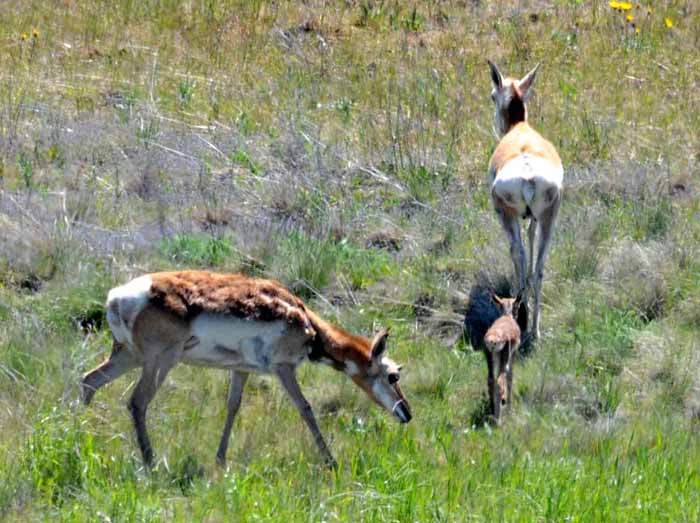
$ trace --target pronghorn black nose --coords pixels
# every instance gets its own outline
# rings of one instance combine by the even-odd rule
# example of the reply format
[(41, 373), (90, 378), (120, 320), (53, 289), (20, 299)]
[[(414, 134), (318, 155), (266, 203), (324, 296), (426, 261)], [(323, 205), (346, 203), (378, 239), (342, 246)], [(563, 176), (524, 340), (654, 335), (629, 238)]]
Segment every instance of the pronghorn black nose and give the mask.
[(395, 412), (401, 423), (408, 423), (412, 419), (412, 415), (407, 403), (405, 400), (401, 400), (396, 406)]

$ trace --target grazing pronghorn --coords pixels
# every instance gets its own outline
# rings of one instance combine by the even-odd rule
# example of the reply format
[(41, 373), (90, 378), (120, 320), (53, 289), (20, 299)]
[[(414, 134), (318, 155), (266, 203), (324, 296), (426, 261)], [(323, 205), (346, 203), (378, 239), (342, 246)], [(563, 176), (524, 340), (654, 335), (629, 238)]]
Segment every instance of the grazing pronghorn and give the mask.
[(485, 352), (488, 368), (488, 388), (491, 407), (494, 420), (498, 423), (500, 416), (500, 410), (503, 405), (509, 410), (512, 400), (513, 356), (520, 344), (521, 332), (517, 322), (514, 317), (520, 305), (521, 295), (514, 298), (500, 298), (494, 294), (493, 299), (502, 315), (493, 323), (484, 336)]
[[(563, 177), (562, 163), (553, 145), (527, 124), (527, 110), (526, 103), (532, 94), (531, 89), (537, 74), (539, 64), (520, 80), (503, 77), (497, 67), (489, 61), (494, 87), (491, 96), (495, 104), (495, 125), (502, 139), (491, 157), (489, 172), (492, 182), (492, 199), (502, 225), (509, 237), (511, 257), (514, 265), (517, 283), (523, 294), (524, 304), (528, 302), (528, 286), (534, 286), (534, 310), (531, 335), (535, 338), (540, 336), (539, 321), (541, 289), (545, 262), (561, 200)], [(521, 240), (519, 218), (531, 218), (528, 230), (529, 244), (529, 261), (526, 275), (525, 249)], [(539, 240), (536, 263), (534, 263), (534, 247), (537, 224)]]
[(276, 281), (250, 278), (239, 274), (220, 274), (202, 271), (148, 273), (110, 291), (107, 302), (107, 318), (114, 340), (111, 358), (83, 376), (81, 387), (85, 404), (90, 402), (96, 390), (133, 368), (142, 367), (142, 375), (128, 403), (134, 422), (137, 438), (145, 462), (149, 467), (153, 462), (153, 453), (146, 428), (146, 409), (170, 369), (180, 362), (196, 365), (231, 369), (227, 416), (217, 455), (217, 462), (224, 464), (232, 425), (239, 407), (245, 382), (250, 372), (275, 374), (307, 424), (326, 462), (331, 466), (336, 465), (318, 426), (311, 408), (301, 391), (295, 376), (296, 367), (306, 359), (323, 363), (345, 373), (375, 401), (403, 423), (410, 421), (412, 412), (398, 384), (400, 367), (385, 355), (388, 332), (384, 329), (371, 340), (347, 332), (324, 321), (306, 307), (301, 300)]

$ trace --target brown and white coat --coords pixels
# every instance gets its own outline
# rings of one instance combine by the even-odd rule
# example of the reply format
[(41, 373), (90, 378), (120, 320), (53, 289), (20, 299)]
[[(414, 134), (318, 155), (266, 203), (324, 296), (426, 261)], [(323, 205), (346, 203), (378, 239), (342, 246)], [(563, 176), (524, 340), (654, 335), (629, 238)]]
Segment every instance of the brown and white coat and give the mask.
[(142, 375), (129, 402), (139, 445), (146, 463), (152, 465), (153, 454), (146, 428), (145, 416), (147, 407), (170, 369), (178, 363), (230, 369), (230, 379), (227, 418), (217, 454), (218, 462), (224, 463), (232, 425), (240, 405), (243, 388), (249, 373), (269, 373), (277, 376), (311, 431), (324, 458), (331, 466), (335, 463), (317, 424), (311, 408), (300, 390), (295, 374), (296, 367), (306, 359), (327, 364), (346, 374), (376, 402), (404, 423), (411, 419), (410, 408), (398, 384), (400, 366), (385, 356), (387, 331), (382, 331), (372, 340), (345, 331), (324, 321), (306, 307), (301, 300), (276, 281), (250, 278), (239, 274), (220, 274), (204, 271), (183, 271), (147, 274), (111, 290), (107, 302), (107, 319), (114, 338), (113, 350), (109, 359), (84, 376), (81, 384), (85, 403), (90, 402), (96, 390), (133, 368), (142, 367)]

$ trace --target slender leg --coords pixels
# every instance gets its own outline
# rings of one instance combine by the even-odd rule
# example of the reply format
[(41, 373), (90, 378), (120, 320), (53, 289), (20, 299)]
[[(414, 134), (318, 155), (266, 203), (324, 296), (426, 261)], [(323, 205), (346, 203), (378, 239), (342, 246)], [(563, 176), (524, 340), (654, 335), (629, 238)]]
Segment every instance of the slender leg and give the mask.
[(216, 456), (218, 464), (222, 466), (225, 465), (227, 450), (231, 431), (235, 418), (240, 406), (243, 390), (248, 377), (248, 373), (239, 371), (232, 369), (230, 372), (230, 380), (227, 404), (227, 415), (223, 432)]
[(509, 343), (507, 349), (509, 354), (507, 364), (507, 386), (508, 390), (507, 401), (507, 410), (510, 412), (512, 404), (512, 397), (513, 369), (513, 359), (516, 347)]
[(114, 339), (112, 352), (109, 358), (98, 366), (84, 375), (81, 381), (81, 391), (83, 402), (87, 405), (90, 403), (95, 393), (98, 389), (116, 379), (130, 370), (137, 367), (141, 364), (133, 353), (115, 340)]
[(165, 350), (154, 357), (145, 361), (141, 378), (136, 386), (128, 404), (134, 423), (138, 443), (146, 466), (150, 468), (153, 464), (153, 453), (146, 427), (146, 412), (149, 404), (170, 370), (178, 360), (183, 350), (183, 343)]
[(535, 338), (539, 338), (540, 334), (539, 324), (541, 292), (544, 268), (551, 240), (555, 222), (558, 212), (560, 204), (560, 200), (558, 196), (550, 207), (543, 212), (539, 221), (540, 234), (534, 279), (534, 291), (535, 297), (532, 333)]
[(493, 364), (492, 353), (489, 349), (484, 352), (486, 358), (488, 371), (487, 382), (488, 391), (489, 397), (489, 405), (491, 412), (492, 416), (496, 419), (496, 410), (495, 401), (496, 395), (495, 386), (494, 369)]
[(491, 400), (492, 412), (495, 423), (498, 425), (500, 417), (500, 389), (497, 381), (495, 377), (495, 373), (498, 363), (498, 353), (494, 352), (490, 352), (489, 357), (490, 364), (489, 365), (489, 384)]
[(498, 208), (498, 215), (502, 225), (509, 239), (510, 247), (510, 252), (514, 267), (517, 283), (518, 281), (518, 291), (524, 290), (526, 286), (525, 259), (525, 250), (521, 240), (520, 227), (517, 216), (511, 216), (507, 214), (502, 210)]
[(303, 395), (295, 376), (295, 367), (292, 365), (281, 365), (277, 367), (276, 372), (283, 386), (295, 405), (301, 416), (309, 428), (320, 451), (323, 456), (326, 463), (330, 468), (335, 468), (337, 465), (327, 445), (319, 428), (310, 405)]
[(499, 370), (497, 382), (499, 390), (499, 397), (498, 397), (501, 407), (507, 406), (507, 399), (509, 394), (507, 378), (508, 366), (508, 357), (509, 345), (505, 343), (505, 345), (499, 354)]
[(533, 281), (534, 261), (534, 247), (536, 238), (537, 222), (534, 216), (530, 218), (530, 222), (528, 228), (528, 241), (529, 253), (528, 260), (527, 283), (528, 288), (532, 285)]

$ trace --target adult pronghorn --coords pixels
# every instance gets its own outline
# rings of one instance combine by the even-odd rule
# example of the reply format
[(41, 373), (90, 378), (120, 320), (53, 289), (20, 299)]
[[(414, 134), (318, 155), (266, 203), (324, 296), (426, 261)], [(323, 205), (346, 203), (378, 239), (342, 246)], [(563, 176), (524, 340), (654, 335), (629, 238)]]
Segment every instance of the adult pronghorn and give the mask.
[(230, 369), (227, 417), (217, 454), (218, 463), (224, 464), (231, 429), (240, 404), (244, 385), (250, 372), (271, 373), (277, 376), (309, 428), (326, 462), (333, 467), (335, 462), (324, 440), (311, 408), (302, 393), (295, 376), (296, 367), (306, 359), (323, 363), (345, 373), (375, 401), (403, 423), (410, 421), (412, 412), (398, 384), (400, 366), (385, 356), (388, 332), (384, 329), (371, 340), (345, 331), (324, 321), (306, 307), (301, 300), (276, 281), (250, 278), (239, 274), (220, 274), (202, 271), (148, 273), (110, 291), (107, 302), (107, 318), (114, 340), (111, 358), (83, 376), (81, 387), (85, 404), (89, 403), (96, 390), (133, 368), (142, 367), (142, 374), (128, 404), (134, 422), (137, 438), (145, 463), (150, 466), (153, 462), (153, 454), (146, 428), (146, 409), (170, 369), (179, 362), (203, 366)]
[[(509, 238), (511, 255), (519, 288), (523, 293), (523, 300), (527, 305), (529, 285), (534, 287), (534, 310), (531, 335), (536, 338), (540, 335), (539, 324), (541, 289), (545, 262), (561, 200), (563, 173), (562, 162), (553, 145), (544, 138), (527, 123), (527, 102), (531, 95), (539, 64), (520, 80), (504, 78), (496, 66), (488, 61), (494, 86), (491, 96), (495, 104), (495, 126), (502, 138), (491, 158), (489, 169), (492, 185), (492, 199), (502, 225)], [(525, 249), (521, 240), (519, 218), (531, 218), (528, 230), (529, 244), (529, 261), (526, 275)], [(534, 247), (537, 227), (539, 236), (536, 263), (534, 263)]]

